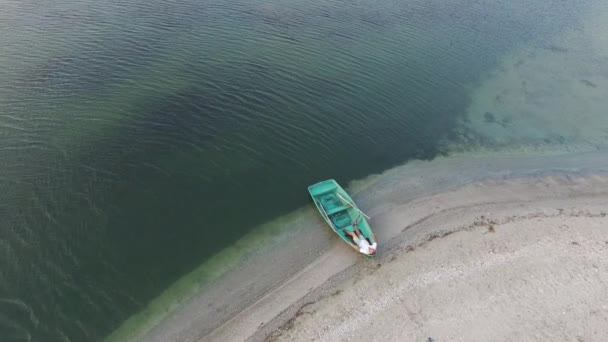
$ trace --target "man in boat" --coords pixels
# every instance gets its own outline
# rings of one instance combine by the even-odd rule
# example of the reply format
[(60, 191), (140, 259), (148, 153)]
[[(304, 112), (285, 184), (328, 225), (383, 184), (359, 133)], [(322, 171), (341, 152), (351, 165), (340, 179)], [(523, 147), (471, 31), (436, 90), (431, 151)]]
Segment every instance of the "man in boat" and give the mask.
[(375, 254), (377, 243), (370, 244), (368, 240), (365, 237), (359, 230), (356, 221), (352, 226), (348, 226), (344, 231), (344, 232), (351, 237), (355, 244), (357, 244), (361, 253), (368, 255), (372, 255)]

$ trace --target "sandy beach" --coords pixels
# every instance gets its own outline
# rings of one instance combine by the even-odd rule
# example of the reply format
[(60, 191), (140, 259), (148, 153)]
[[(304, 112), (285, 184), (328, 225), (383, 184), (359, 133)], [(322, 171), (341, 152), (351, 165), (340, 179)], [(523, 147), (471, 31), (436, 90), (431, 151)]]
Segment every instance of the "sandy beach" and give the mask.
[[(229, 265), (223, 269), (204, 264), (201, 272), (215, 271), (218, 275), (206, 287), (193, 286), (201, 274), (198, 269), (150, 305), (150, 311), (158, 312), (167, 303), (172, 303), (161, 317), (149, 316), (146, 330), (139, 332), (135, 330), (125, 339), (143, 341), (342, 341), (366, 339), (376, 341), (478, 341), (539, 340), (605, 341), (608, 336), (608, 183), (608, 154), (604, 151), (581, 153), (531, 153), (512, 153), (457, 154), (428, 161), (415, 161), (350, 184), (348, 189), (359, 206), (371, 216), (371, 223), (379, 242), (378, 257), (368, 258), (356, 253), (329, 229), (311, 205), (264, 225), (236, 245), (245, 252), (231, 252), (225, 263), (220, 255), (217, 265)], [(124, 335), (114, 335), (109, 340), (125, 340)], [(172, 301), (176, 293), (185, 299)], [(186, 297), (183, 288), (191, 292)]]
[[(276, 249), (267, 258), (274, 261), (276, 272), (286, 265), (294, 274), (248, 302), (225, 298), (223, 302), (217, 292), (201, 294), (160, 324), (146, 336), (152, 340), (220, 341), (307, 340), (335, 341), (367, 339), (375, 341), (522, 340), (563, 340), (600, 341), (608, 337), (608, 258), (608, 208), (608, 159), (605, 153), (536, 157), (481, 157), (473, 159), (448, 158), (409, 164), (350, 186), (362, 208), (367, 208), (381, 244), (378, 258), (363, 258), (337, 239), (329, 238), (330, 244), (313, 258), (297, 261), (288, 258), (288, 250)], [(222, 321), (211, 326), (202, 306), (204, 300), (214, 300), (235, 310)], [(317, 235), (327, 239), (315, 226), (304, 245), (313, 246)], [(231, 274), (244, 279), (243, 270)], [(315, 220), (304, 214), (302, 221)], [(507, 171), (505, 165), (519, 165)], [(303, 242), (296, 231), (295, 240)]]
[[(591, 188), (607, 186), (608, 178), (584, 179), (548, 178), (532, 182), (519, 180), (498, 184), (467, 187), (450, 195), (479, 196), (481, 191), (499, 192), (508, 189), (543, 191), (543, 187), (573, 190), (568, 199), (551, 199), (522, 202), (493, 203), (448, 209), (407, 228), (415, 237), (415, 243), (403, 243), (376, 260), (363, 260), (354, 267), (349, 278), (315, 300), (311, 298), (298, 304), (296, 312), (274, 320), (279, 327), (257, 332), (251, 340), (262, 340), (271, 331), (269, 340), (284, 341), (430, 341), (528, 341), (537, 340), (570, 341), (605, 341), (608, 337), (608, 221), (605, 194)], [(432, 227), (443, 227), (439, 233), (420, 234)]]

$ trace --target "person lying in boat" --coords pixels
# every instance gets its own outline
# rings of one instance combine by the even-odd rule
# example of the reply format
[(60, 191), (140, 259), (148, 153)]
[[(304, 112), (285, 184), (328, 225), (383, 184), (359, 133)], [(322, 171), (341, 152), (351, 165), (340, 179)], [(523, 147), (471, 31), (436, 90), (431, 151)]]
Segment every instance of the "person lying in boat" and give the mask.
[(358, 245), (360, 252), (367, 255), (372, 255), (376, 252), (377, 243), (370, 244), (370, 243), (359, 230), (356, 222), (351, 226), (347, 227), (344, 232), (351, 237), (354, 243)]

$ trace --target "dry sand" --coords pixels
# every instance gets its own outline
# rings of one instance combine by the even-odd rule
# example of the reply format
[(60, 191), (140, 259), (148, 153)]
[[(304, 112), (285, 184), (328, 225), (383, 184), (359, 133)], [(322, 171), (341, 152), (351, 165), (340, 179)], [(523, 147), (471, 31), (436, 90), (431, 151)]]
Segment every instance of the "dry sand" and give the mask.
[[(218, 341), (307, 340), (339, 341), (346, 340), (395, 341), (472, 341), (543, 340), (608, 341), (608, 167), (608, 156), (604, 153), (588, 154), (539, 158), (481, 158), (474, 160), (447, 159), (396, 169), (353, 186), (354, 191), (362, 191), (358, 198), (371, 210), (372, 222), (382, 246), (378, 258), (370, 259), (359, 256), (337, 240), (317, 258), (286, 281), (209, 333), (192, 340)], [(436, 192), (422, 196), (417, 191), (416, 182), (428, 190), (431, 182)], [(518, 172), (501, 169), (501, 164), (521, 167)], [(472, 174), (485, 176), (482, 181), (466, 178)], [(383, 199), (382, 204), (372, 205), (379, 198)]]
[(274, 341), (428, 341), (436, 341), (608, 341), (608, 220), (606, 208), (606, 196), (594, 197), (583, 196), (566, 200), (539, 201), (532, 204), (487, 205), (440, 214), (428, 219), (423, 225), (452, 226), (459, 232), (446, 235), (439, 234), (417, 244), (400, 247), (389, 256), (379, 259), (374, 266), (362, 261), (352, 279), (338, 286), (333, 295), (301, 305), (294, 316), (273, 333)]

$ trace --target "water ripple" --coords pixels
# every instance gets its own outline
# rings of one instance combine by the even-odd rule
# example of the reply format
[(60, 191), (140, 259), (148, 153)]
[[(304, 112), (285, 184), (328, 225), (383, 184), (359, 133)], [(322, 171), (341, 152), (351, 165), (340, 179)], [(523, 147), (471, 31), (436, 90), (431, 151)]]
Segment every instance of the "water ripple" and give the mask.
[[(413, 158), (431, 158), (469, 101), (464, 89), (494, 65), (500, 52), (535, 36), (534, 32), (551, 33), (572, 17), (574, 2), (516, 1), (465, 2), (456, 0), (280, 2), (276, 1), (154, 0), (120, 0), (116, 1), (62, 0), (46, 4), (29, 1), (4, 1), (0, 13), (0, 179), (0, 213), (3, 219), (0, 231), (0, 293), (7, 298), (0, 306), (17, 315), (0, 315), (0, 334), (19, 340), (99, 340), (176, 278), (257, 224), (305, 203), (305, 195), (294, 191), (321, 178), (338, 177), (348, 181)], [(285, 198), (270, 207), (259, 201), (259, 193)]]

